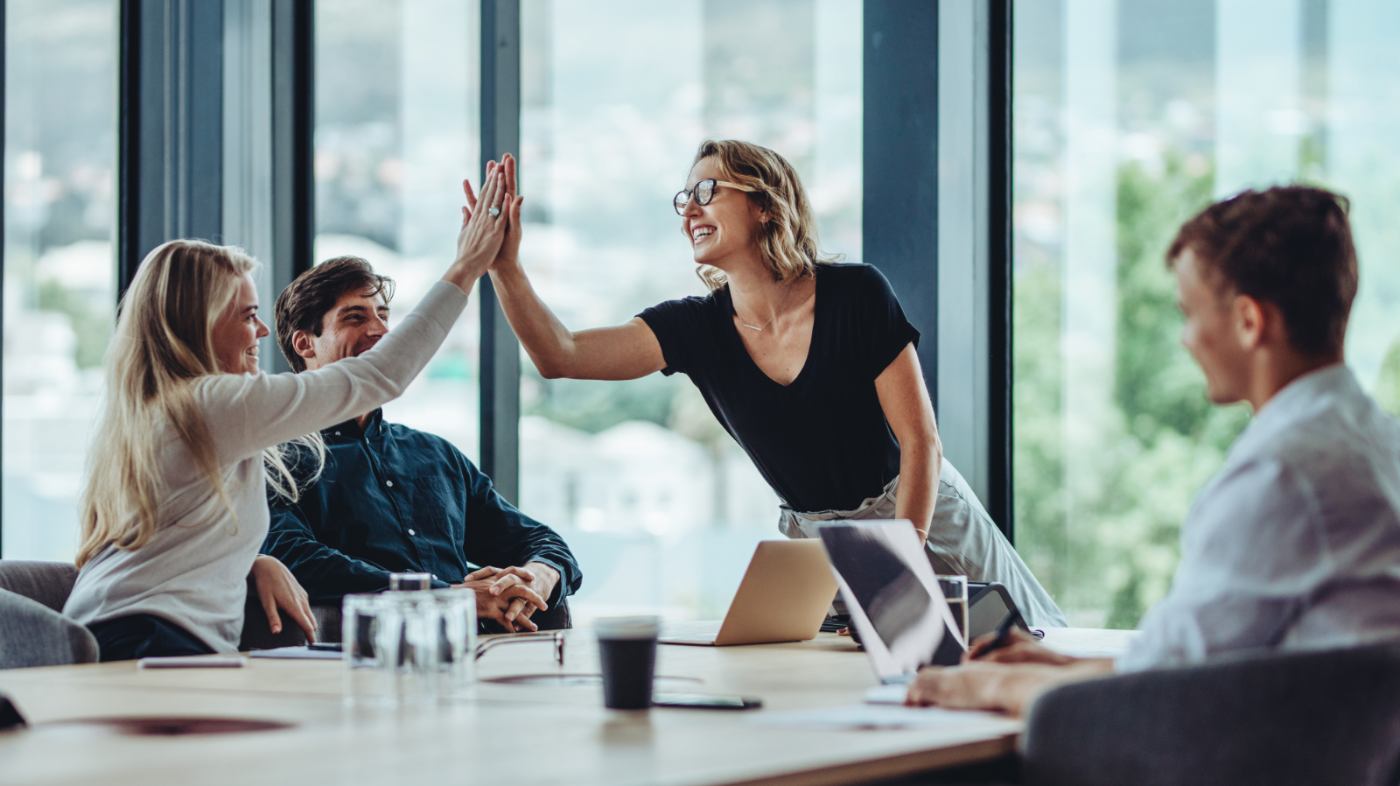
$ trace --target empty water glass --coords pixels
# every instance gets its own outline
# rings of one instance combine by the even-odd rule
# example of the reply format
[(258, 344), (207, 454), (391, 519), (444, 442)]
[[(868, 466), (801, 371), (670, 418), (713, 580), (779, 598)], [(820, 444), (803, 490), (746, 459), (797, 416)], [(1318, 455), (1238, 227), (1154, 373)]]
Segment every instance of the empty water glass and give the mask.
[(348, 702), (376, 705), (393, 704), (422, 704), (470, 697), (475, 680), (476, 610), (475, 594), (469, 590), (439, 590), (346, 596), (343, 605), (343, 642)]
[(423, 572), (401, 572), (399, 573), (391, 573), (389, 577), (389, 590), (394, 591), (424, 591), (432, 588), (431, 574)]
[(436, 606), (438, 637), (438, 653), (437, 664), (439, 700), (446, 701), (470, 697), (475, 683), (476, 667), (477, 612), (475, 592), (468, 589), (435, 590), (431, 595)]
[(345, 596), (342, 603), (342, 650), (345, 669), (345, 698), (348, 703), (374, 705), (390, 704), (397, 701), (395, 675), (399, 653), (398, 640), (395, 636), (389, 648), (380, 647), (381, 611), (386, 607), (380, 594), (355, 594)]

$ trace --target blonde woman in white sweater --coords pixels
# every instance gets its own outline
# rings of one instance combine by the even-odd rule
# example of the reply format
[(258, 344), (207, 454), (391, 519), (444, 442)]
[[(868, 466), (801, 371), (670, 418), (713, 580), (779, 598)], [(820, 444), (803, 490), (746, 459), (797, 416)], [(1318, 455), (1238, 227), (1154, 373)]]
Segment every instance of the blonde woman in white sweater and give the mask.
[(106, 403), (94, 441), (82, 507), (79, 576), (64, 613), (94, 631), (103, 661), (149, 656), (235, 651), (240, 637), (248, 576), (252, 571), (272, 621), (279, 606), (312, 636), (315, 628), (303, 591), (280, 562), (257, 554), (268, 528), (267, 485), (294, 499), (297, 491), (275, 447), (396, 399), (427, 363), (465, 307), (469, 292), (499, 250), (510, 213), (503, 177), (492, 167), (482, 190), (493, 209), (477, 211), (461, 225), (454, 262), (415, 310), (373, 349), (312, 373), (260, 374), (257, 344), (269, 331), (260, 318), (252, 273), (257, 263), (237, 249), (188, 240), (171, 241), (153, 250), (142, 263), (122, 301), (116, 334), (106, 360)]

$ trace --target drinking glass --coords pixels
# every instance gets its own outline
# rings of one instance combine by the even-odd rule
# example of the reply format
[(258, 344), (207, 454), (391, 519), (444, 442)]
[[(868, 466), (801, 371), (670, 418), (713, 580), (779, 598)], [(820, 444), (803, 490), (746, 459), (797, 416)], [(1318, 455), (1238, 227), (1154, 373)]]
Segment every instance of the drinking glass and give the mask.
[(965, 649), (968, 644), (969, 627), (967, 577), (963, 575), (937, 575), (936, 579), (954, 619), (958, 626), (957, 632)]
[(342, 649), (345, 679), (345, 700), (351, 704), (379, 705), (395, 703), (396, 699), (395, 673), (399, 656), (399, 640), (396, 635), (385, 647), (379, 646), (381, 626), (390, 622), (383, 596), (376, 594), (353, 594), (345, 596), (342, 602)]
[(436, 625), (438, 632), (438, 656), (437, 660), (438, 696), (441, 701), (469, 698), (476, 681), (477, 615), (475, 591), (468, 589), (447, 589), (430, 592), (435, 605)]
[(391, 573), (389, 577), (389, 591), (425, 591), (431, 589), (431, 574), (422, 572), (402, 572), (400, 573)]
[(346, 696), (349, 702), (376, 705), (417, 705), (470, 697), (475, 678), (476, 602), (471, 590), (441, 590), (437, 591), (404, 591), (346, 596), (343, 605), (343, 647), (347, 678)]

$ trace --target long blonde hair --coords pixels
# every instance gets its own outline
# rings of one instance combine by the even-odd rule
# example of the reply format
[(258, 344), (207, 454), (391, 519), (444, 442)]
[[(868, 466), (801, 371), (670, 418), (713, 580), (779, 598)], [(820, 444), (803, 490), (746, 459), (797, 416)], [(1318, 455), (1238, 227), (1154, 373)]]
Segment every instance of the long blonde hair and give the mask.
[[(88, 457), (88, 474), (81, 505), (81, 541), (75, 563), (80, 567), (112, 543), (122, 549), (136, 549), (148, 542), (156, 530), (162, 489), (159, 455), (164, 430), (158, 426), (168, 424), (189, 449), (199, 470), (206, 474), (232, 515), (233, 509), (222, 480), (216, 453), (204, 417), (193, 398), (192, 383), (204, 376), (221, 373), (213, 343), (213, 327), (237, 296), (241, 277), (256, 270), (257, 263), (240, 249), (192, 240), (173, 240), (148, 253), (120, 303), (117, 327), (105, 359), (106, 386), (103, 409)], [(279, 495), (295, 501), (299, 489), (278, 447), (263, 451), (268, 485)], [(301, 440), (316, 456), (315, 476), (324, 462), (325, 449), (317, 434)]]
[[(699, 146), (692, 165), (706, 158), (714, 157), (723, 178), (755, 189), (745, 195), (767, 214), (768, 220), (761, 226), (757, 242), (761, 258), (777, 281), (789, 281), (812, 275), (816, 264), (835, 261), (835, 257), (822, 256), (818, 248), (817, 229), (807, 194), (795, 170), (789, 162), (773, 150), (752, 143), (735, 140), (706, 140)], [(721, 270), (709, 265), (699, 265), (697, 273), (711, 291), (724, 287), (728, 279)]]

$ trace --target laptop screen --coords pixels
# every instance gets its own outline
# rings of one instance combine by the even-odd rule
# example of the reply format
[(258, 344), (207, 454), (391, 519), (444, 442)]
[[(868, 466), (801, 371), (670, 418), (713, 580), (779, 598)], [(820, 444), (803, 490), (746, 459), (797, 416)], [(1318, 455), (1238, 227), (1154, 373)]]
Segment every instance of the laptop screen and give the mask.
[[(853, 624), (880, 680), (887, 681), (916, 672), (918, 668), (933, 662), (941, 644), (960, 652), (964, 647), (953, 632), (958, 629), (939, 588), (923, 547), (909, 522), (902, 521), (841, 521), (821, 525), (818, 531), (836, 574), (840, 590)], [(944, 643), (945, 633), (955, 640)]]

